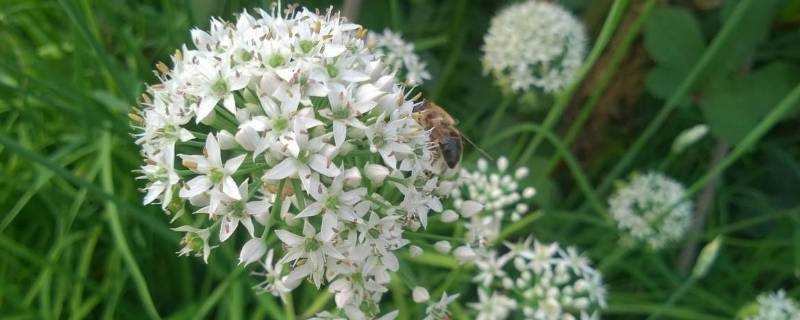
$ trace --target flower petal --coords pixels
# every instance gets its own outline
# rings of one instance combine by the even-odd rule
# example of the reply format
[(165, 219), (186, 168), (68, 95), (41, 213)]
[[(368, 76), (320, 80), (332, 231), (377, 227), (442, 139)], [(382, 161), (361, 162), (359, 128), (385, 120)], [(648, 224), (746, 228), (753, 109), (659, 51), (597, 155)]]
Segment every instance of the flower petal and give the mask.
[(276, 230), (275, 233), (278, 238), (288, 246), (291, 247), (297, 246), (303, 243), (305, 239), (292, 233), (284, 230)]
[(241, 200), (242, 198), (237, 185), (236, 184), (236, 183), (232, 177), (229, 176), (224, 178), (222, 188), (223, 193), (235, 200)]
[(291, 158), (285, 158), (284, 160), (269, 170), (264, 174), (263, 178), (269, 180), (280, 180), (288, 177), (294, 175), (297, 171), (295, 164), (294, 165), (295, 160)]
[(224, 242), (231, 236), (238, 226), (239, 222), (238, 219), (235, 219), (229, 216), (222, 217), (220, 228), (220, 232), (219, 234), (220, 242)]
[(228, 172), (226, 173), (232, 174), (236, 172), (246, 157), (246, 155), (241, 155), (234, 158), (230, 159), (225, 162), (224, 169)]
[(296, 218), (304, 218), (308, 217), (315, 216), (321, 211), (322, 207), (321, 203), (316, 202), (309, 205), (296, 216)]

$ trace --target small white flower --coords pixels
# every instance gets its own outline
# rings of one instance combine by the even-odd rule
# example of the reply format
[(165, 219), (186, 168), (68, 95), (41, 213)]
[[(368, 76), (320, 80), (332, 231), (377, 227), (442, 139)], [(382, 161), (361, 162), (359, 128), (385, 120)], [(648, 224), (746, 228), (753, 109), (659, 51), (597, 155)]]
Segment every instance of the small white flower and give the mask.
[(480, 202), (472, 200), (467, 200), (462, 203), (460, 207), (461, 213), (464, 217), (471, 217), (481, 211), (484, 207)]
[(389, 169), (381, 165), (377, 164), (372, 164), (370, 163), (365, 166), (364, 170), (367, 177), (374, 185), (381, 185), (386, 177), (390, 174)]
[(241, 250), (239, 258), (239, 264), (247, 265), (253, 262), (257, 261), (266, 253), (267, 249), (266, 244), (264, 240), (260, 238), (252, 238), (245, 243)]
[(221, 99), (225, 108), (232, 114), (236, 114), (236, 108), (234, 98), (234, 92), (243, 88), (247, 85), (249, 78), (242, 71), (231, 68), (229, 61), (219, 61), (205, 60), (200, 63), (210, 64), (197, 69), (199, 72), (195, 78), (191, 80), (187, 89), (193, 94), (199, 97), (199, 104), (196, 117), (198, 123), (209, 115)]
[(231, 133), (226, 130), (221, 130), (217, 135), (217, 137), (221, 150), (229, 150), (234, 148), (238, 145), (237, 144), (235, 137)]
[(409, 253), (411, 257), (416, 257), (422, 254), (423, 253), (423, 249), (418, 246), (414, 245), (411, 245), (409, 249)]
[(279, 263), (273, 264), (274, 250), (270, 249), (267, 254), (265, 259), (262, 265), (264, 269), (264, 273), (257, 273), (266, 279), (257, 286), (262, 290), (270, 293), (275, 296), (279, 296), (283, 294), (288, 293), (298, 285), (299, 285), (299, 281), (289, 282), (286, 281), (286, 275), (283, 269), (285, 264)]
[(155, 159), (149, 160), (153, 163), (142, 166), (141, 172), (143, 175), (137, 179), (146, 179), (149, 183), (145, 189), (147, 193), (143, 200), (143, 204), (148, 204), (157, 199), (161, 200), (162, 209), (166, 209), (173, 197), (173, 186), (177, 184), (180, 180), (179, 176), (175, 171), (173, 165), (174, 161), (173, 154), (169, 152), (162, 152), (157, 155)]
[(189, 226), (182, 226), (177, 228), (173, 228), (174, 231), (185, 232), (184, 236), (181, 240), (182, 249), (178, 253), (179, 256), (189, 255), (192, 254), (199, 257), (203, 257), (204, 262), (208, 262), (209, 255), (212, 248), (209, 244), (210, 231), (206, 229), (200, 229)]
[(531, 187), (528, 187), (524, 189), (522, 194), (523, 198), (527, 198), (525, 199), (531, 198), (536, 195), (536, 191), (535, 189)]
[[(221, 151), (217, 140), (214, 135), (209, 133), (205, 143), (204, 151), (206, 155), (181, 155), (185, 165), (194, 172), (202, 174), (188, 181), (184, 187), (180, 190), (180, 196), (184, 198), (191, 198), (212, 189), (218, 192), (236, 200), (242, 199), (238, 187), (232, 176), (238, 169), (247, 155), (240, 155), (226, 161), (223, 166), (221, 155)], [(219, 204), (219, 197), (212, 201), (211, 211), (216, 211), (215, 207)]]
[(235, 231), (240, 223), (243, 225), (252, 238), (254, 235), (253, 217), (257, 220), (263, 220), (263, 217), (267, 215), (271, 205), (267, 201), (261, 200), (250, 201), (250, 192), (248, 179), (238, 186), (239, 194), (243, 196), (238, 200), (224, 200), (216, 212), (210, 207), (201, 208), (198, 212), (218, 215), (222, 215), (219, 237), (221, 242), (225, 242)]
[(445, 223), (451, 223), (456, 221), (459, 217), (457, 213), (455, 211), (451, 210), (446, 210), (442, 212), (441, 217), (441, 221)]
[(363, 216), (369, 208), (369, 203), (365, 202), (360, 202), (367, 192), (366, 188), (360, 188), (347, 191), (343, 191), (345, 175), (341, 174), (335, 177), (328, 188), (320, 187), (324, 190), (321, 192), (311, 192), (310, 195), (314, 198), (315, 202), (309, 204), (294, 218), (307, 218), (322, 214), (321, 234), (326, 238), (332, 236), (340, 220), (353, 222), (359, 217)]
[(396, 186), (403, 195), (403, 200), (400, 205), (403, 208), (409, 213), (415, 216), (419, 221), (423, 227), (427, 227), (427, 218), (429, 211), (440, 212), (443, 210), (442, 204), (438, 197), (434, 192), (438, 182), (436, 178), (427, 181), (424, 187), (419, 190), (415, 187), (410, 187), (395, 183)]
[(298, 145), (296, 152), (292, 150), (285, 150), (289, 153), (285, 159), (264, 173), (263, 179), (268, 180), (278, 180), (295, 177), (299, 178), (307, 189), (312, 189), (317, 184), (318, 178), (314, 173), (321, 174), (328, 177), (335, 177), (339, 175), (341, 171), (331, 160), (329, 153), (332, 148), (331, 146), (323, 142), (323, 137), (310, 138), (304, 134), (295, 135), (295, 140)]
[(303, 236), (298, 236), (290, 232), (283, 230), (276, 230), (275, 232), (278, 237), (287, 247), (287, 254), (279, 261), (282, 263), (291, 262), (295, 262), (301, 259), (305, 259), (305, 263), (301, 266), (297, 267), (288, 275), (287, 280), (291, 282), (301, 280), (307, 276), (311, 275), (313, 281), (318, 288), (322, 282), (323, 270), (327, 257), (341, 259), (345, 258), (332, 245), (329, 241), (330, 234), (318, 234), (312, 225), (306, 219), (303, 226)]
[(478, 311), (478, 315), (475, 320), (496, 320), (505, 319), (513, 310), (517, 308), (517, 303), (512, 299), (504, 295), (494, 292), (490, 295), (483, 290), (478, 289), (479, 303), (470, 303), (469, 306)]
[(502, 156), (498, 158), (497, 163), (497, 168), (501, 173), (508, 169), (509, 163), (508, 159), (504, 156)]
[(426, 314), (423, 320), (443, 320), (450, 319), (450, 314), (448, 309), (448, 305), (455, 301), (458, 298), (459, 294), (448, 296), (446, 292), (443, 292), (441, 299), (437, 302), (429, 305), (426, 309), (425, 314)]
[(439, 252), (444, 254), (450, 252), (451, 248), (452, 248), (450, 242), (442, 240), (438, 241), (434, 244), (434, 248)]
[(475, 259), (476, 258), (476, 254), (474, 250), (467, 245), (457, 247), (454, 251), (454, 255), (459, 261), (464, 262), (469, 262)]
[(418, 303), (422, 303), (428, 301), (430, 297), (428, 292), (425, 288), (417, 286), (413, 288), (412, 293), (412, 297), (414, 302)]
[(361, 185), (361, 178), (362, 180), (361, 174), (358, 168), (353, 167), (348, 169), (344, 171), (344, 184), (349, 187), (356, 187)]

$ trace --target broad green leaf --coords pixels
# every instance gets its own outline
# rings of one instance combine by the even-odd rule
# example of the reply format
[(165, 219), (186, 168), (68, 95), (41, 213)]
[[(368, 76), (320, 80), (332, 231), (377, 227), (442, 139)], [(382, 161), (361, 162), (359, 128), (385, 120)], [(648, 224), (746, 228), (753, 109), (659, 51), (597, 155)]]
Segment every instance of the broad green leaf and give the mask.
[[(645, 86), (649, 93), (664, 100), (668, 99), (676, 90), (688, 73), (688, 69), (686, 70), (661, 66), (655, 66), (648, 74), (645, 80)], [(682, 99), (679, 105), (686, 106), (690, 99), (687, 97)]]
[(700, 103), (704, 115), (711, 128), (713, 134), (732, 143), (738, 143), (770, 110), (775, 105), (787, 94), (800, 79), (800, 71), (797, 67), (780, 63), (774, 63), (760, 69), (749, 75), (728, 80), (722, 80), (712, 84)]
[[(718, 59), (711, 62), (707, 78), (713, 81), (741, 69), (743, 65), (751, 59), (757, 47), (763, 42), (767, 35), (773, 20), (776, 14), (780, 0), (759, 0), (755, 5), (751, 5), (741, 24), (734, 31), (736, 35), (736, 41), (728, 42), (721, 51)], [(726, 20), (730, 14), (731, 10), (740, 1), (728, 1), (725, 8), (721, 11), (721, 20)]]
[(659, 65), (674, 68), (688, 70), (699, 58), (706, 46), (706, 42), (703, 36), (698, 22), (691, 12), (683, 8), (671, 7), (661, 7), (653, 11), (645, 26), (644, 37), (644, 44), (649, 54)]
[[(698, 60), (707, 46), (699, 25), (695, 17), (686, 9), (674, 7), (661, 7), (656, 9), (646, 23), (644, 33), (644, 44), (649, 54), (657, 64), (648, 75), (646, 81), (646, 89), (655, 96), (664, 99), (668, 99)], [(685, 99), (681, 104), (685, 105), (689, 99)]]

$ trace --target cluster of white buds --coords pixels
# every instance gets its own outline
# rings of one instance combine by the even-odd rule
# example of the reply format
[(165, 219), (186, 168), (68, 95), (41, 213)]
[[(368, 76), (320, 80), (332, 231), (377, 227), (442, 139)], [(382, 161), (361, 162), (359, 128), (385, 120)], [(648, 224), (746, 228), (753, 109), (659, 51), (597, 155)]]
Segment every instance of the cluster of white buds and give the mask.
[(659, 249), (682, 238), (690, 225), (693, 207), (691, 202), (685, 198), (685, 188), (678, 182), (660, 173), (653, 172), (642, 174), (634, 173), (629, 181), (618, 186), (616, 191), (609, 199), (609, 212), (616, 221), (618, 228), (635, 240), (646, 243), (651, 249)]
[(800, 319), (800, 305), (794, 300), (786, 296), (786, 293), (782, 289), (776, 292), (767, 294), (767, 293), (762, 294), (757, 297), (753, 310), (748, 310), (753, 314), (745, 315), (743, 318), (747, 320), (796, 320)]
[(459, 187), (452, 192), (453, 204), (457, 212), (467, 220), (467, 243), (474, 247), (482, 247), (494, 241), (497, 237), (503, 224), (509, 221), (517, 221), (530, 210), (529, 206), (524, 200), (530, 199), (537, 193), (533, 187), (523, 187), (519, 182), (528, 176), (530, 170), (525, 167), (519, 167), (510, 174), (508, 158), (500, 157), (494, 166), (484, 159), (478, 159), (477, 164), (477, 169), (473, 171), (463, 168), (460, 173), (458, 183)]
[(492, 18), (488, 32), (484, 37), (483, 56), (484, 70), (491, 73), (498, 81), (501, 86), (517, 91), (526, 91), (535, 88), (548, 92), (558, 91), (571, 84), (577, 71), (582, 64), (586, 49), (586, 37), (583, 25), (567, 11), (556, 4), (541, 0), (530, 0), (509, 6)]
[(393, 32), (388, 29), (384, 29), (383, 33), (369, 32), (367, 42), (369, 47), (383, 56), (383, 62), (392, 67), (398, 78), (403, 79), (405, 84), (411, 86), (416, 86), (421, 84), (426, 80), (432, 79), (430, 73), (427, 71), (426, 64), (415, 52), (414, 45), (405, 41), (400, 34)]
[(497, 320), (512, 318), (547, 320), (599, 319), (600, 310), (606, 307), (606, 294), (601, 274), (592, 267), (587, 258), (578, 253), (573, 247), (563, 248), (556, 243), (543, 244), (530, 238), (523, 242), (511, 244), (506, 242), (508, 252), (501, 254), (496, 251), (487, 251), (475, 260), (478, 271), (473, 280), (478, 284), (478, 302), (468, 304), (477, 312), (476, 319)]
[[(363, 41), (367, 30), (348, 22), (332, 10), (322, 13), (293, 8), (283, 11), (275, 6), (271, 11), (257, 10), (255, 16), (243, 11), (233, 23), (212, 19), (209, 31), (192, 30), (193, 49), (185, 46), (172, 56), (172, 69), (158, 63), (159, 83), (149, 87), (138, 112), (132, 115), (143, 157), (142, 178), (147, 181), (144, 203), (158, 202), (181, 226), (174, 229), (185, 233), (181, 255), (198, 255), (207, 260), (214, 246), (227, 241), (242, 242), (239, 260), (246, 265), (259, 260), (264, 269), (262, 289), (276, 295), (286, 295), (305, 280), (319, 287), (327, 283), (338, 308), (331, 315), (357, 319), (375, 319), (380, 313), (379, 302), (392, 273), (400, 267), (395, 252), (410, 242), (403, 237), (403, 229), (426, 227), (429, 211), (441, 212), (440, 196), (450, 194), (453, 182), (445, 183), (442, 174), (448, 168), (434, 153), (427, 131), (411, 116), (415, 105), (393, 73)], [(397, 312), (384, 315), (383, 319), (392, 319)]]

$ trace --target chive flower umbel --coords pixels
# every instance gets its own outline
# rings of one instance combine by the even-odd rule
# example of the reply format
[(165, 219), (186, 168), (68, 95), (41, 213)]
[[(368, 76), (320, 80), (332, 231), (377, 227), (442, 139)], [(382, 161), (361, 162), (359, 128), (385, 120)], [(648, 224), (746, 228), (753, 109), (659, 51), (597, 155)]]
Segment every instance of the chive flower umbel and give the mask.
[(535, 88), (547, 92), (559, 91), (571, 84), (578, 69), (582, 64), (586, 49), (586, 37), (583, 25), (574, 16), (558, 5), (543, 0), (531, 0), (508, 6), (492, 18), (488, 32), (484, 37), (483, 56), (482, 60), (485, 72), (492, 74), (501, 86), (509, 88), (514, 91), (528, 91)]
[[(366, 45), (364, 29), (341, 18), (338, 12), (290, 8), (282, 12), (276, 6), (270, 11), (241, 12), (233, 23), (212, 18), (209, 30), (191, 30), (192, 43), (172, 54), (172, 67), (158, 63), (157, 83), (149, 86), (136, 113), (132, 114), (137, 141), (144, 159), (140, 178), (146, 181), (144, 203), (159, 203), (178, 225), (175, 230), (185, 233), (179, 254), (201, 256), (207, 260), (215, 247), (230, 240), (238, 245), (240, 263), (260, 265), (261, 289), (281, 297), (306, 281), (319, 288), (325, 285), (334, 295), (337, 309), (327, 314), (355, 319), (373, 319), (380, 316), (379, 303), (393, 272), (400, 267), (395, 252), (410, 243), (403, 236), (404, 229), (426, 228), (429, 213), (442, 211), (441, 196), (449, 194), (452, 183), (446, 183), (446, 166), (432, 156), (428, 134), (411, 116), (415, 103), (394, 77), (394, 70)], [(385, 314), (383, 319), (392, 319), (397, 312)]]
[(682, 238), (686, 232), (691, 221), (693, 207), (691, 202), (685, 198), (685, 189), (682, 184), (660, 173), (654, 172), (649, 172), (642, 174), (634, 173), (628, 182), (621, 183), (614, 194), (609, 199), (609, 212), (616, 222), (619, 229), (634, 240), (645, 243), (652, 249), (660, 249)]

